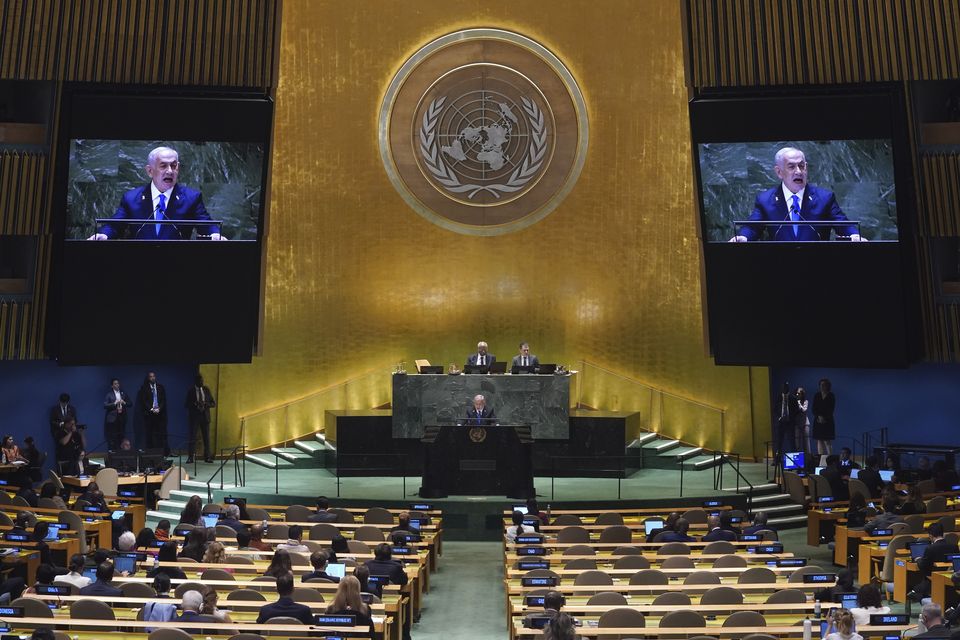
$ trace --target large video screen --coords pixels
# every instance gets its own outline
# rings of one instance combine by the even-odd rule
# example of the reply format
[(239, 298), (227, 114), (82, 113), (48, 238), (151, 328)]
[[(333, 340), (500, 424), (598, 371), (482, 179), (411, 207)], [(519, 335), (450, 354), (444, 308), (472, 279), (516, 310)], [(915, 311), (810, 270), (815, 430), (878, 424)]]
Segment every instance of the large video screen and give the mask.
[(273, 104), (267, 95), (173, 87), (113, 87), (67, 83), (63, 90), (53, 197), (53, 229), (63, 241), (54, 243), (47, 345), (48, 352), (64, 364), (204, 363), (249, 362), (255, 350), (258, 331)]
[(263, 174), (263, 144), (226, 141), (198, 141), (73, 139), (70, 144), (66, 231), (65, 238), (73, 240), (209, 240), (257, 241)]
[(790, 242), (828, 241), (897, 241), (898, 235), (895, 177), (891, 139), (865, 139), (861, 140), (783, 140), (756, 142), (719, 142), (698, 144), (704, 235), (708, 242), (765, 241)]
[(690, 105), (691, 133), (704, 264), (705, 310), (711, 353), (718, 364), (866, 367), (904, 366), (917, 357), (915, 277), (912, 236), (914, 225), (912, 171), (905, 102), (901, 89), (892, 85), (869, 89), (799, 87), (755, 94), (740, 89), (695, 96)]

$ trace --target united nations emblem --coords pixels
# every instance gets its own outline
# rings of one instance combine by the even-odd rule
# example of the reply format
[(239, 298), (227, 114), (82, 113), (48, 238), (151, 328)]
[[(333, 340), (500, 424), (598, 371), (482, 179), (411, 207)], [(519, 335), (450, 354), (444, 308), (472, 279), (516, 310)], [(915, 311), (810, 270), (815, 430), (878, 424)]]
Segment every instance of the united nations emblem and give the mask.
[(407, 60), (389, 86), (380, 113), (381, 156), (391, 180), (405, 200), (421, 215), (448, 229), (474, 235), (495, 235), (523, 228), (543, 218), (560, 203), (573, 186), (582, 167), (587, 143), (587, 119), (583, 98), (570, 72), (554, 55), (536, 42), (512, 32), (490, 29), (474, 29), (454, 33), (430, 43)]
[(481, 427), (474, 427), (469, 430), (468, 435), (471, 441), (478, 444), (484, 442), (487, 436), (487, 432), (485, 428)]

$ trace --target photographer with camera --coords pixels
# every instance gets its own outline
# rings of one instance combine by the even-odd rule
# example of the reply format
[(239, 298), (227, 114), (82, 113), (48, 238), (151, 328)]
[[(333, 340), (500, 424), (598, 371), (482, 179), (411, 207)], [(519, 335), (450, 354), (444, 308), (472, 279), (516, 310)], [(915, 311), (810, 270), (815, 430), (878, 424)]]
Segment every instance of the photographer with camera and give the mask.
[(65, 420), (55, 433), (56, 451), (56, 459), (61, 475), (80, 475), (84, 474), (86, 443), (85, 436), (82, 428), (78, 428), (76, 421), (72, 416), (66, 416)]

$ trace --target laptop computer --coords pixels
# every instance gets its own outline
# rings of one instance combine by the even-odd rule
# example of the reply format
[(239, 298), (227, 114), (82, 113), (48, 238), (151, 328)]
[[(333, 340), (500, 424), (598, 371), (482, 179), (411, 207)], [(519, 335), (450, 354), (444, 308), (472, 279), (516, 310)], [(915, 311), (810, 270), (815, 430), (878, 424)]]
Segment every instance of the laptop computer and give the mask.
[(893, 481), (894, 474), (894, 470), (880, 470), (879, 473), (880, 477), (883, 482), (888, 483)]
[(506, 361), (498, 361), (491, 364), (489, 368), (489, 373), (494, 374), (505, 374), (507, 365)]
[(557, 366), (555, 363), (541, 363), (535, 373), (542, 374), (553, 374), (556, 372)]
[(114, 559), (114, 564), (115, 572), (122, 576), (124, 572), (128, 575), (133, 575), (136, 571), (136, 556), (129, 556), (117, 555)]
[(511, 367), (511, 373), (512, 375), (536, 373), (536, 367), (532, 366), (527, 366), (515, 365)]
[(204, 526), (208, 528), (215, 528), (219, 520), (219, 514), (205, 514), (201, 517), (203, 518)]
[(914, 542), (909, 545), (910, 555), (911, 559), (915, 561), (922, 557), (927, 548), (931, 545), (929, 541), (922, 541), (920, 542)]
[(664, 520), (660, 519), (648, 519), (643, 522), (644, 524), (645, 533), (648, 537), (655, 529), (662, 529), (664, 525)]
[(88, 578), (92, 581), (96, 581), (96, 568), (94, 567), (84, 568), (82, 575)]
[(463, 374), (484, 374), (489, 373), (490, 365), (485, 365), (465, 364), (463, 370)]
[(860, 469), (856, 468), (851, 468), (849, 477), (852, 479), (857, 479), (859, 475)]
[(44, 539), (45, 542), (55, 541), (59, 540), (60, 528), (54, 527), (50, 527)]
[(329, 563), (326, 568), (326, 572), (329, 576), (334, 577), (341, 579), (345, 577), (345, 573), (346, 565), (343, 563)]
[(858, 592), (849, 592), (847, 593), (841, 593), (837, 594), (839, 603), (840, 603), (842, 608), (851, 609), (859, 606), (858, 603)]

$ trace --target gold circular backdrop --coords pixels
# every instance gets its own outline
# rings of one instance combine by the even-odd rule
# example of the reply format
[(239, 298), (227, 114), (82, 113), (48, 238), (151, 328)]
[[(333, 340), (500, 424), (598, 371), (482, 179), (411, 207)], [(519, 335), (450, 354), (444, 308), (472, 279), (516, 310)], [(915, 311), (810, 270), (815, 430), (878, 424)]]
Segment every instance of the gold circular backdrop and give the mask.
[(450, 230), (471, 235), (497, 235), (519, 230), (542, 219), (570, 192), (582, 168), (588, 141), (588, 125), (584, 99), (573, 77), (560, 60), (541, 45), (519, 34), (498, 29), (472, 29), (454, 32), (429, 43), (408, 59), (391, 81), (380, 109), (379, 140), (382, 160), (393, 185), (412, 208), (432, 222)]

